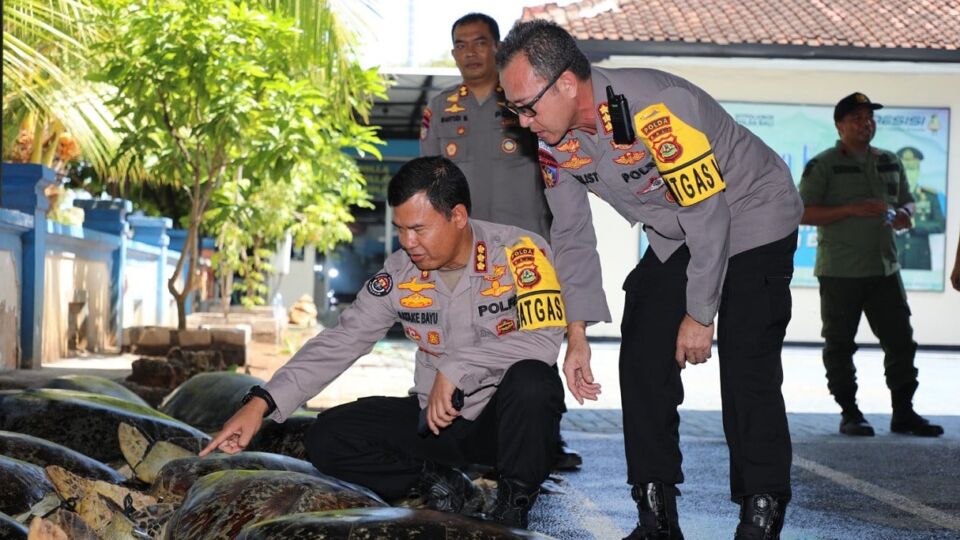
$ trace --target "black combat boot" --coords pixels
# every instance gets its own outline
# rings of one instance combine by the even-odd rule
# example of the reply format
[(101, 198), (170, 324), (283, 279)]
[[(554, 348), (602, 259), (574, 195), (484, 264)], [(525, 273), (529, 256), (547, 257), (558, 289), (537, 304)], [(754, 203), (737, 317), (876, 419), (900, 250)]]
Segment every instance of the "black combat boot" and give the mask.
[(779, 540), (784, 520), (784, 514), (788, 499), (778, 498), (769, 494), (758, 494), (744, 497), (741, 502), (740, 521), (735, 534), (735, 540)]
[(919, 384), (915, 382), (891, 392), (893, 412), (890, 427), (891, 432), (927, 437), (937, 437), (944, 433), (942, 426), (932, 424), (914, 411), (912, 404), (912, 398)]
[(452, 513), (471, 514), (479, 512), (483, 504), (483, 496), (481, 490), (471, 482), (469, 478), (457, 469), (438, 464), (427, 462), (424, 466), (419, 483), (420, 493), (428, 508), (439, 511)]
[(856, 403), (855, 392), (855, 387), (853, 391), (847, 390), (840, 391), (835, 389), (830, 390), (834, 393), (834, 397), (841, 409), (841, 421), (839, 427), (839, 433), (850, 436), (875, 436), (874, 428), (866, 420)]
[(658, 482), (652, 482), (633, 486), (631, 492), (632, 497), (636, 502), (639, 516), (637, 526), (624, 540), (683, 540), (683, 535), (679, 526), (676, 499), (679, 492), (675, 486)]
[(528, 514), (535, 502), (539, 493), (539, 486), (532, 486), (520, 481), (501, 478), (498, 483), (497, 496), (494, 506), (483, 518), (498, 522), (509, 527), (528, 528)]
[(561, 471), (573, 471), (578, 469), (582, 463), (582, 458), (580, 454), (568, 447), (561, 435), (558, 441), (557, 453), (555, 457), (554, 470)]
[(858, 407), (855, 404), (848, 407), (844, 407), (841, 416), (841, 420), (839, 428), (839, 433), (851, 436), (875, 436), (874, 428), (869, 424)]

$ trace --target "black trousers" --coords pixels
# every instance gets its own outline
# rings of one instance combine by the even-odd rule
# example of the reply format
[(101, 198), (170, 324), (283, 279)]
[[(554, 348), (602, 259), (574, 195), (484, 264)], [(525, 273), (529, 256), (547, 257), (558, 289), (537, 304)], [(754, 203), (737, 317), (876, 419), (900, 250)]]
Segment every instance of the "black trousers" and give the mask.
[(884, 361), (886, 384), (891, 391), (916, 386), (918, 370), (914, 366), (914, 359), (917, 347), (909, 320), (910, 313), (900, 274), (896, 272), (890, 276), (857, 278), (820, 277), (822, 332), (825, 342), (823, 357), (829, 389), (841, 406), (853, 405), (857, 389), (856, 374), (853, 358), (856, 349), (855, 338), (862, 314), (866, 316), (872, 331), (876, 335), (885, 354)]
[[(767, 493), (789, 498), (792, 451), (782, 392), (782, 344), (791, 313), (790, 283), (797, 238), (796, 232), (784, 238), (731, 257), (721, 293), (717, 331), (724, 430), (730, 454), (730, 487), (732, 499), (737, 502), (745, 495)], [(679, 446), (679, 416), (677, 409), (684, 396), (679, 366), (674, 359), (678, 327), (686, 312), (686, 270), (691, 255), (684, 245), (662, 264), (650, 248), (624, 282), (626, 297), (621, 333), (620, 376), (628, 482), (633, 485), (650, 482), (683, 483), (682, 456)]]
[(531, 485), (540, 485), (547, 477), (553, 466), (559, 438), (559, 425), (564, 399), (563, 387), (555, 367), (536, 360), (523, 360), (513, 365), (506, 373), (497, 390), (478, 418), (472, 421), (460, 417), (436, 436), (431, 433), (424, 437), (416, 435), (420, 408), (416, 397), (368, 397), (321, 412), (306, 436), (306, 446), (311, 462), (324, 474), (368, 487), (388, 501), (405, 496), (417, 483), (425, 460), (457, 467), (477, 463), (495, 466), (503, 478), (518, 480)]

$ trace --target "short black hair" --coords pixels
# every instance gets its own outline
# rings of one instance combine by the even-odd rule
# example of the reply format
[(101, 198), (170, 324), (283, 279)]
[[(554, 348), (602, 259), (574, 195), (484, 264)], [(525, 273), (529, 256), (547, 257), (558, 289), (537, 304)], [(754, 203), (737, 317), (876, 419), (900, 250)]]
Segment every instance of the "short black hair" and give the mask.
[(559, 74), (566, 66), (580, 81), (587, 80), (590, 76), (590, 64), (587, 58), (579, 49), (573, 37), (565, 30), (554, 22), (539, 19), (528, 21), (518, 21), (511, 29), (497, 51), (496, 58), (498, 69), (502, 69), (519, 53), (525, 54), (536, 75), (548, 81)]
[(498, 23), (491, 17), (485, 14), (475, 12), (466, 14), (453, 23), (451, 30), (451, 40), (454, 41), (454, 32), (459, 26), (478, 22), (481, 22), (487, 25), (495, 42), (500, 42), (500, 35)]
[(469, 216), (471, 209), (470, 192), (466, 177), (456, 164), (443, 156), (429, 156), (416, 158), (404, 164), (388, 183), (388, 204), (393, 207), (399, 206), (418, 193), (425, 192), (433, 208), (449, 219), (454, 208), (459, 204), (463, 204)]

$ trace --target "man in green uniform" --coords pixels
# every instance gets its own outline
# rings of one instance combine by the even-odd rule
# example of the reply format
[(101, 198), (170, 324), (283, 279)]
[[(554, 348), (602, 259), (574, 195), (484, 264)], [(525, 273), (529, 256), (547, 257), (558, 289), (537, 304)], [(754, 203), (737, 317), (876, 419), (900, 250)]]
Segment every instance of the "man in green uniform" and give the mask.
[(897, 251), (900, 265), (903, 269), (920, 270), (931, 270), (932, 264), (929, 235), (945, 232), (945, 218), (937, 192), (920, 186), (921, 162), (924, 158), (922, 153), (919, 149), (907, 146), (897, 151), (897, 155), (900, 159), (908, 179), (910, 192), (914, 200), (915, 210), (912, 228), (896, 236)]
[(882, 107), (858, 92), (842, 99), (835, 107), (834, 118), (840, 138), (835, 147), (820, 153), (806, 165), (799, 188), (805, 206), (801, 223), (818, 226), (818, 246), (814, 273), (820, 281), (822, 332), (825, 342), (823, 357), (829, 389), (842, 410), (840, 432), (847, 435), (872, 436), (875, 431), (864, 418), (856, 403), (857, 388), (853, 355), (857, 348), (854, 339), (863, 312), (886, 355), (884, 361), (886, 382), (892, 396), (891, 432), (937, 437), (943, 433), (942, 427), (930, 423), (914, 411), (911, 401), (918, 384), (914, 358), (917, 347), (909, 320), (910, 313), (899, 270), (893, 231), (910, 229), (915, 207), (903, 165), (894, 153), (869, 146), (876, 130), (873, 111)]

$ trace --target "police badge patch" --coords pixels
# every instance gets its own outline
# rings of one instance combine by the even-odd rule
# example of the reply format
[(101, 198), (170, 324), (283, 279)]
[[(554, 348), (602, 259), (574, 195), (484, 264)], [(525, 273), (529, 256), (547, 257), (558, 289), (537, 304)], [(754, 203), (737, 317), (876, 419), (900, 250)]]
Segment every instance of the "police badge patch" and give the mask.
[(559, 164), (547, 148), (547, 145), (542, 140), (539, 142), (538, 155), (539, 161), (544, 183), (548, 188), (552, 188), (557, 184), (558, 178), (558, 172)]
[(383, 272), (376, 275), (369, 280), (366, 287), (368, 292), (373, 295), (379, 297), (385, 296), (391, 291), (393, 286), (392, 277), (387, 273)]

